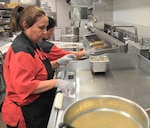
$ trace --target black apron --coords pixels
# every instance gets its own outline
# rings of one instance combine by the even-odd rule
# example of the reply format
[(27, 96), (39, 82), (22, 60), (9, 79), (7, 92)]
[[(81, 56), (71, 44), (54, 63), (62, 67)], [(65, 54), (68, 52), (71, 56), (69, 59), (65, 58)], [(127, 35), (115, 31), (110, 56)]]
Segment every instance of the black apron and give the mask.
[[(24, 105), (26, 106), (21, 107), (25, 121), (26, 125), (26, 128), (47, 128), (48, 122), (50, 115), (52, 107), (56, 92), (56, 88), (54, 88), (45, 92), (41, 93), (40, 97), (30, 104), (28, 105)], [(53, 72), (54, 73), (50, 63), (48, 59), (46, 58), (47, 59), (43, 60), (42, 61), (45, 66), (48, 73), (48, 79), (53, 79), (53, 74), (54, 76)]]

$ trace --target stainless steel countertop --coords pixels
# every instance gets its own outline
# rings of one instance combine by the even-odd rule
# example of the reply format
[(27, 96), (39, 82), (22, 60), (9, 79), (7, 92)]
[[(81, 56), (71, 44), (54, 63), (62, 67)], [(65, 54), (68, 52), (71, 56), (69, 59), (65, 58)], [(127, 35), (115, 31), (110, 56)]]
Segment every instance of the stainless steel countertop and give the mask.
[[(150, 61), (141, 56), (136, 54), (120, 53), (109, 53), (111, 54), (106, 54), (109, 58), (110, 59), (109, 68), (107, 72), (105, 73), (97, 73), (93, 74), (90, 69), (90, 66), (89, 59), (84, 60), (71, 63), (70, 66), (68, 65), (67, 71), (74, 70), (76, 70), (76, 75), (75, 79), (76, 83), (76, 88), (75, 99), (76, 101), (85, 98), (97, 95), (114, 95), (123, 97), (131, 100), (137, 103), (142, 107), (146, 109), (150, 107), (149, 97), (150, 93)], [(57, 128), (61, 118), (63, 112), (62, 110), (60, 111), (56, 111), (59, 113), (52, 113), (51, 117), (52, 116), (57, 118), (57, 121), (51, 118), (50, 117), (48, 128), (52, 128)], [(52, 126), (52, 122), (56, 125), (53, 127)]]
[(127, 69), (125, 70), (118, 70), (108, 71), (108, 73), (104, 74), (100, 74), (94, 75), (90, 72), (92, 71), (77, 71), (77, 80), (78, 82), (76, 96), (76, 100), (92, 96), (97, 95), (115, 95), (127, 98), (131, 100), (136, 102), (144, 108), (146, 108), (150, 107), (149, 97), (150, 93), (150, 77), (148, 77), (145, 73), (138, 69)]
[[(120, 53), (109, 53), (111, 54), (106, 54), (110, 60), (109, 67), (108, 71), (105, 73), (97, 73), (93, 74), (90, 69), (89, 59), (81, 61), (79, 61), (76, 65), (77, 70), (76, 73), (76, 86), (77, 84), (76, 91), (76, 100), (96, 95), (115, 95), (130, 99), (131, 100), (137, 103), (143, 107), (145, 109), (150, 107), (149, 97), (150, 93), (150, 71), (149, 73), (150, 65), (150, 61), (141, 56), (136, 54)], [(83, 65), (84, 67), (82, 70), (81, 67), (79, 67)]]

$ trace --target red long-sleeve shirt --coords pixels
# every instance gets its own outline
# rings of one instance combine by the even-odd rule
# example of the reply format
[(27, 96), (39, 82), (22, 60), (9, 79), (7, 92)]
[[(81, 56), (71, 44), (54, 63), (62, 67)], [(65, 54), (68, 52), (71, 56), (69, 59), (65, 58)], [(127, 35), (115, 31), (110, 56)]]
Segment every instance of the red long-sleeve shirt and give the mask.
[(51, 61), (56, 60), (62, 57), (67, 54), (71, 54), (72, 52), (71, 51), (67, 51), (58, 47), (54, 44), (45, 40), (42, 41), (42, 42), (38, 44), (46, 54), (47, 56), (50, 60)]
[(28, 42), (29, 41), (24, 34), (21, 34), (21, 36), (17, 37), (7, 52), (4, 63), (4, 77), (6, 84), (6, 95), (2, 108), (2, 118), (5, 123), (12, 126), (16, 126), (19, 121), (19, 128), (26, 128), (24, 120), (20, 106), (26, 105), (32, 102), (38, 98), (40, 94), (36, 95), (32, 95), (32, 93), (38, 85), (41, 80), (46, 80), (48, 76), (47, 73), (46, 69), (40, 58), (42, 59), (42, 55), (38, 49), (34, 50), (33, 49)]

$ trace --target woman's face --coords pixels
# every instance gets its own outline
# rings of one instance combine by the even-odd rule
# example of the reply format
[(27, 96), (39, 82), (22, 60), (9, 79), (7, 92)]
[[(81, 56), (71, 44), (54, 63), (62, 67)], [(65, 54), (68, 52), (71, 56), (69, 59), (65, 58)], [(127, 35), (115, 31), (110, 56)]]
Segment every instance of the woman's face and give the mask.
[(44, 36), (47, 32), (47, 28), (46, 30), (48, 24), (48, 20), (47, 16), (43, 15), (43, 16), (39, 18), (37, 22), (35, 23), (30, 27), (24, 30), (26, 31), (24, 31), (25, 33), (32, 41), (38, 43), (36, 42), (41, 42)]
[(54, 28), (52, 28), (46, 31), (48, 32), (44, 35), (44, 39), (46, 40), (50, 39), (52, 34), (53, 34), (54, 30)]

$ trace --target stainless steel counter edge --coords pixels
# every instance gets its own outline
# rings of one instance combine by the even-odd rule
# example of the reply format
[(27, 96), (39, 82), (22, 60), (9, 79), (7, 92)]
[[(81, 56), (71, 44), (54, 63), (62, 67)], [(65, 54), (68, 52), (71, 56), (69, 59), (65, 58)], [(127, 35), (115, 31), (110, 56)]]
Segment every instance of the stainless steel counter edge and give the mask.
[[(90, 66), (89, 59), (84, 59), (86, 60), (78, 60), (72, 61), (68, 64), (66, 70), (65, 68), (66, 72), (66, 75), (64, 79), (68, 79), (68, 74), (71, 72), (77, 73), (75, 72), (78, 70), (87, 70), (91, 69), (88, 67)], [(47, 128), (58, 128), (59, 122), (60, 124), (62, 114), (64, 111), (65, 110), (60, 110), (56, 108), (55, 109), (54, 103), (52, 109), (48, 124)], [(70, 79), (68, 80), (74, 82), (75, 87), (76, 85), (76, 73), (74, 77), (73, 79)], [(87, 64), (86, 65), (82, 65), (81, 63), (83, 62)], [(71, 97), (74, 97), (75, 98), (76, 93)], [(55, 100), (54, 101), (55, 103)]]

